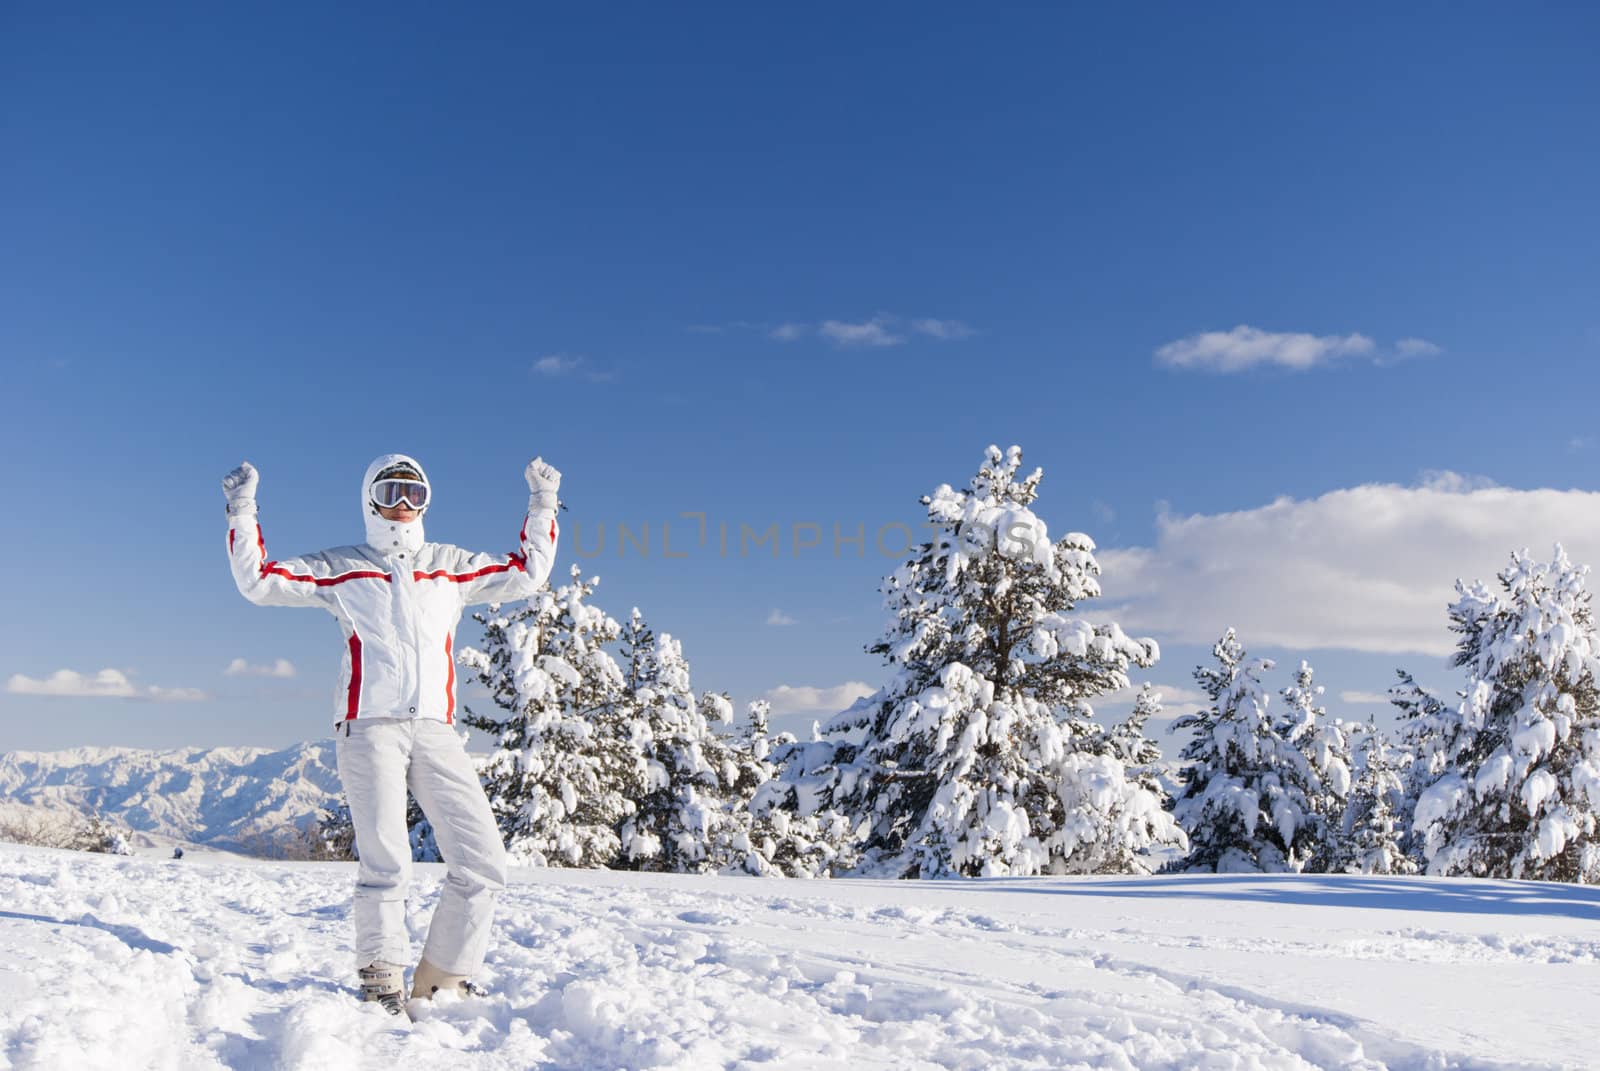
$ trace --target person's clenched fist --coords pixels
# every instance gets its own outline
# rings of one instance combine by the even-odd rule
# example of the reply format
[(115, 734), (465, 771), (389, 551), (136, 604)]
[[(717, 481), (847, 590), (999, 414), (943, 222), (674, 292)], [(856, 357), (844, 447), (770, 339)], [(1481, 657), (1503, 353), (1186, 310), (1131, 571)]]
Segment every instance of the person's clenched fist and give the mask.
[(561, 479), (561, 473), (551, 465), (537, 457), (529, 462), (525, 470), (525, 478), (530, 490), (530, 509), (556, 510), (558, 501), (557, 495)]
[(243, 512), (254, 507), (256, 491), (259, 480), (259, 473), (247, 460), (223, 478), (222, 485), (230, 513)]

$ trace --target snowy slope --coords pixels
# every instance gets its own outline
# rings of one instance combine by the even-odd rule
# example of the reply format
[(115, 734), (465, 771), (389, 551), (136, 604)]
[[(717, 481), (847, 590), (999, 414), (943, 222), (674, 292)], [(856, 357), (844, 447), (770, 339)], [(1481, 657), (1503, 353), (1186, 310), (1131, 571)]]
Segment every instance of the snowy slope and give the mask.
[(150, 835), (230, 849), (254, 849), (313, 821), (323, 806), (340, 793), (331, 742), (322, 741), (278, 750), (255, 747), (188, 748), (160, 750), (88, 747), (54, 752), (11, 752), (0, 755), (0, 800), (54, 809), (96, 810), (109, 820)]
[[(522, 870), (504, 899), (486, 973), (491, 996), (423, 1008), (416, 1024), (401, 1024), (350, 997), (349, 864), (159, 861), (0, 847), (0, 1067), (9, 1068), (719, 1068), (1475, 1068), (1592, 1066), (1594, 1009), (1600, 993), (1600, 890), (1551, 884), (1298, 876), (944, 882), (798, 881)], [(420, 941), (442, 868), (421, 866), (411, 911), (412, 935)]]

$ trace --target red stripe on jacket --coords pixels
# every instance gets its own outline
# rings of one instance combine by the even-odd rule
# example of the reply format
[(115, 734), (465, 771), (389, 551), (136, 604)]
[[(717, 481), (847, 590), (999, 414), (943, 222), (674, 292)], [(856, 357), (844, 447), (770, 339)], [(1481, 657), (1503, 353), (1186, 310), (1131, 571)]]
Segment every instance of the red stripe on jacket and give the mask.
[[(264, 539), (259, 523), (256, 526), (258, 547), (263, 560), (259, 569), (260, 575), (264, 578), (270, 575), (278, 576), (291, 581), (311, 583), (317, 586), (329, 586), (357, 579), (381, 579), (387, 582), (392, 579), (388, 573), (376, 570), (358, 570), (327, 577), (319, 577), (309, 574), (299, 574), (293, 573), (282, 567), (275, 561), (266, 561)], [(234, 544), (234, 530), (230, 528), (229, 537), (230, 554)]]
[(387, 582), (392, 579), (388, 573), (372, 570), (353, 571), (329, 577), (318, 577), (308, 574), (294, 574), (283, 568), (274, 561), (262, 563), (261, 572), (262, 576), (273, 575), (279, 576), (291, 581), (311, 583), (317, 586), (330, 586), (357, 579), (381, 579)]
[(452, 573), (443, 569), (425, 573), (418, 571), (413, 573), (413, 580), (418, 581), (436, 579), (446, 579), (452, 582), (461, 583), (492, 574), (507, 572), (515, 569), (526, 573), (526, 560), (522, 555), (510, 554), (507, 562), (484, 567), (469, 573)]
[[(553, 515), (550, 522), (549, 535), (550, 542), (554, 542), (557, 537), (555, 517)], [(525, 520), (519, 535), (519, 539), (521, 543), (526, 544), (527, 538), (527, 521)]]
[(362, 666), (361, 643), (358, 635), (352, 632), (348, 640), (351, 666), (347, 703), (346, 720), (357, 718), (359, 709), (362, 678)]
[(445, 652), (448, 666), (446, 688), (446, 724), (453, 724), (455, 675), (452, 648), (452, 638), (448, 633), (445, 638)]

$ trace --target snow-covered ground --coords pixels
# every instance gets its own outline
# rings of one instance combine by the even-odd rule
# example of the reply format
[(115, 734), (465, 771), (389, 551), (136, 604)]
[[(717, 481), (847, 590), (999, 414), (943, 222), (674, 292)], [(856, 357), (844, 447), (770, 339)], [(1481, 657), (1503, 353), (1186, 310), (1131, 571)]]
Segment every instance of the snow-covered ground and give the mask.
[[(1594, 1066), (1595, 1007), (1600, 995), (1600, 889), (1551, 884), (1309, 876), (998, 880), (962, 882), (793, 881), (565, 871), (520, 871), (504, 899), (485, 976), (490, 996), (423, 1007), (413, 1024), (354, 1001), (348, 904), (354, 864), (118, 858), (0, 844), (0, 1068), (838, 1068), (1461, 1068)], [(410, 918), (419, 943), (443, 868), (420, 866)]]

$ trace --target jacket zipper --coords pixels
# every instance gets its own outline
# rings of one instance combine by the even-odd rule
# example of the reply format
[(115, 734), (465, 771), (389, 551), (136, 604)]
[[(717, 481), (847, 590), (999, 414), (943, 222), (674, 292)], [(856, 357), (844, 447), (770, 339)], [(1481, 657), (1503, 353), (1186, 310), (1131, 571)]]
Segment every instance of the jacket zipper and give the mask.
[(415, 562), (408, 561), (403, 553), (392, 562), (396, 600), (397, 633), (403, 642), (399, 646), (402, 653), (404, 687), (400, 699), (412, 716), (417, 715), (420, 687), (420, 632), (413, 576)]

